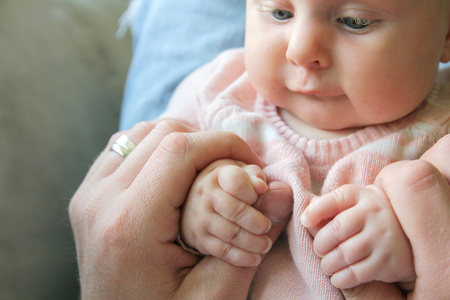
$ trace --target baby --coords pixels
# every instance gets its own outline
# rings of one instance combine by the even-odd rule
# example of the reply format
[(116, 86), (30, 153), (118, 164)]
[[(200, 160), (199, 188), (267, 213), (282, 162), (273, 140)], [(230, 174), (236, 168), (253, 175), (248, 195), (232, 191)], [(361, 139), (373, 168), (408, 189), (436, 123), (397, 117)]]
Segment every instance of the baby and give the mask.
[(204, 255), (213, 255), (240, 266), (253, 266), (261, 263), (261, 255), (272, 249), (271, 241), (264, 235), (271, 225), (269, 220), (252, 207), (259, 195), (272, 188), (267, 182), (281, 181), (291, 185), (294, 195), (293, 215), (284, 235), (267, 255), (257, 272), (251, 292), (263, 298), (342, 298), (338, 289), (333, 289), (327, 276), (318, 272), (322, 268), (337, 288), (348, 288), (373, 280), (408, 283), (414, 281), (415, 275), (410, 245), (383, 190), (376, 183), (377, 174), (386, 166), (395, 161), (418, 158), (441, 137), (450, 131), (450, 84), (448, 78), (438, 79), (438, 62), (448, 62), (450, 58), (450, 0), (356, 0), (352, 1), (340, 0), (247, 0), (246, 50), (238, 49), (226, 52), (188, 77), (177, 90), (164, 116), (184, 119), (201, 130), (225, 130), (234, 132), (248, 142), (267, 165), (264, 170), (229, 160), (217, 161), (198, 174), (183, 209), (180, 235), (184, 242)]

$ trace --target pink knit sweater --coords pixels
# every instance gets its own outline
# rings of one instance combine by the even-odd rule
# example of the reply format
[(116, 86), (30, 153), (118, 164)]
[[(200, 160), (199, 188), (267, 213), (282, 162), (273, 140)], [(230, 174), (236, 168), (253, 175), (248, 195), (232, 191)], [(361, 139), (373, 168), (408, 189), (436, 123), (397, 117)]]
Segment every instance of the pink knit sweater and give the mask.
[(373, 183), (376, 176), (383, 167), (395, 161), (418, 158), (441, 137), (449, 132), (450, 118), (450, 80), (437, 84), (426, 100), (415, 112), (400, 120), (386, 124), (370, 126), (346, 137), (332, 140), (312, 140), (301, 136), (288, 127), (278, 113), (277, 108), (258, 96), (249, 81), (244, 65), (243, 49), (226, 51), (214, 61), (196, 71), (185, 80), (176, 91), (167, 111), (163, 116), (183, 119), (202, 130), (224, 130), (234, 132), (247, 141), (262, 158), (267, 165), (265, 171), (269, 180), (283, 181), (292, 187), (294, 194), (294, 205), (292, 217), (285, 230), (259, 268), (252, 284), (249, 299), (343, 299), (340, 291), (332, 286), (329, 279), (320, 268), (320, 260), (313, 250), (313, 241), (307, 230), (300, 225), (300, 216), (314, 194), (319, 195), (326, 193), (344, 184), (350, 183), (364, 186)]

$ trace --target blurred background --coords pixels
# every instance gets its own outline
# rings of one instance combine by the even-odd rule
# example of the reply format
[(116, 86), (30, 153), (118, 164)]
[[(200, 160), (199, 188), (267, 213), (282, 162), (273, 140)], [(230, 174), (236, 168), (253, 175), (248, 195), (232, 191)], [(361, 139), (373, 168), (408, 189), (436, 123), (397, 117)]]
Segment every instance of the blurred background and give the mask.
[(79, 291), (76, 256), (67, 210), (69, 200), (81, 182), (93, 161), (106, 144), (111, 134), (117, 130), (122, 93), (131, 56), (131, 44), (129, 35), (120, 39), (115, 36), (119, 18), (128, 5), (127, 0), (0, 0), (0, 299), (78, 299)]

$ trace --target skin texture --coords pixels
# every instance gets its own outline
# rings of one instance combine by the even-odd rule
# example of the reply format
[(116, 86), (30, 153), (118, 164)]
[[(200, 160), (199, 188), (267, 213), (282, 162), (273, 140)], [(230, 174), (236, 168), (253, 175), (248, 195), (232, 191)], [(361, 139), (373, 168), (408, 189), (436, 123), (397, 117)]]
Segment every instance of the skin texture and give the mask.
[[(257, 92), (270, 102), (280, 107), (281, 116), (293, 129), (306, 136), (315, 139), (327, 139), (346, 135), (364, 126), (394, 121), (407, 115), (420, 105), (432, 88), (437, 74), (438, 64), (449, 60), (450, 43), (449, 18), (450, 13), (449, 4), (441, 0), (425, 1), (410, 0), (402, 1), (335, 1), (289, 0), (269, 1), (247, 0), (246, 55), (246, 69)], [(334, 285), (340, 288), (350, 288), (372, 280), (413, 283), (415, 276), (411, 247), (386, 193), (378, 184), (368, 187), (344, 186), (312, 203), (305, 213), (303, 223), (315, 237), (315, 250), (322, 259), (323, 270), (330, 275)], [(413, 284), (402, 284), (403, 289), (412, 290)]]
[[(347, 135), (350, 128), (391, 121), (402, 117), (414, 110), (428, 94), (434, 82), (438, 63), (447, 59), (448, 13), (444, 14), (446, 5), (439, 1), (381, 1), (377, 3), (362, 1), (347, 2), (298, 0), (268, 1), (249, 0), (247, 8), (246, 67), (256, 90), (269, 101), (285, 110), (282, 114), (286, 121), (301, 131), (309, 126), (341, 131)], [(362, 188), (349, 185), (340, 188), (310, 205), (303, 216), (303, 224), (313, 235), (316, 252), (322, 259), (322, 267), (337, 288), (345, 289), (375, 280), (386, 282), (400, 282), (405, 290), (412, 290), (415, 276), (411, 246), (383, 189), (378, 184)], [(263, 221), (251, 216), (249, 210), (257, 194), (251, 186), (250, 176), (237, 167), (231, 178), (221, 177), (216, 165), (203, 171), (193, 186), (183, 213), (182, 231), (185, 241), (205, 255), (213, 255), (239, 266), (251, 266), (260, 263), (259, 253), (265, 253), (271, 246), (259, 236), (266, 227)], [(368, 19), (367, 25), (358, 29), (352, 28), (355, 24), (345, 23), (343, 17)], [(236, 209), (232, 213), (222, 211), (228, 198), (228, 205)], [(221, 180), (239, 184), (223, 188)], [(251, 196), (239, 197), (244, 186)], [(418, 42), (431, 34), (430, 43)], [(406, 51), (412, 44), (414, 49)], [(317, 120), (319, 115), (325, 120)]]
[(322, 258), (322, 268), (326, 274), (332, 275), (331, 282), (337, 287), (343, 289), (351, 288), (360, 284), (376, 280), (386, 282), (402, 282), (405, 289), (412, 290), (415, 274), (411, 246), (400, 225), (384, 190), (378, 184), (365, 187), (360, 187), (353, 185), (345, 185), (324, 196), (315, 198), (307, 208), (302, 216), (302, 224), (310, 230), (314, 237), (314, 245), (316, 253)]
[[(296, 130), (309, 132), (315, 139), (335, 137), (335, 129), (347, 135), (358, 127), (391, 121), (401, 118), (416, 108), (430, 91), (435, 80), (438, 62), (447, 60), (448, 10), (442, 1), (355, 1), (351, 2), (298, 0), (264, 1), (249, 0), (247, 8), (246, 67), (255, 89), (270, 102), (282, 108), (282, 117)], [(378, 184), (362, 188), (348, 185), (339, 188), (330, 196), (322, 197), (310, 204), (303, 217), (303, 223), (315, 237), (314, 245), (317, 253), (322, 259), (322, 267), (336, 287), (346, 289), (375, 280), (386, 282), (399, 282), (404, 289), (412, 291), (415, 274), (411, 246), (384, 191)], [(238, 266), (252, 266), (260, 263), (260, 254), (266, 253), (271, 245), (261, 236), (268, 224), (250, 212), (258, 193), (251, 183), (251, 175), (238, 165), (233, 168), (221, 167), (230, 171), (227, 177), (215, 163), (200, 173), (191, 190), (182, 216), (182, 235), (187, 244), (206, 255), (213, 255)], [(364, 27), (348, 21), (355, 18), (366, 19)], [(421, 42), (431, 35), (427, 43)]]
[[(213, 299), (246, 298), (256, 268), (237, 268), (221, 260), (210, 257), (201, 260), (197, 257), (186, 252), (174, 243), (179, 229), (180, 208), (198, 171), (218, 159), (232, 159), (262, 166), (261, 161), (239, 137), (225, 132), (197, 132), (178, 122), (165, 120), (157, 122), (140, 123), (125, 133), (138, 145), (126, 159), (108, 149), (122, 133), (114, 135), (105, 149), (93, 165), (71, 201), (69, 208), (70, 217), (76, 243), (82, 299), (165, 299), (170, 298)], [(283, 186), (270, 189), (256, 201), (254, 206), (275, 223), (266, 234), (274, 242), (283, 228), (292, 208), (292, 192)]]
[[(141, 123), (126, 133), (138, 146), (126, 160), (109, 150), (110, 144), (123, 133), (116, 134), (94, 164), (72, 199), (69, 208), (69, 212), (77, 249), (82, 299), (89, 299), (162, 299), (194, 298), (219, 299), (246, 299), (256, 267), (246, 268), (236, 267), (211, 256), (201, 259), (187, 253), (173, 243), (177, 233), (180, 216), (179, 207), (183, 202), (197, 171), (219, 159), (230, 158), (252, 164), (261, 164), (243, 141), (230, 133), (197, 133), (183, 125), (172, 121), (164, 121), (159, 123)], [(399, 212), (398, 217), (412, 246), (417, 277), (414, 291), (408, 294), (408, 299), (444, 299), (450, 292), (448, 251), (449, 232), (438, 230), (450, 226), (450, 186), (445, 178), (450, 178), (450, 162), (448, 155), (450, 136), (446, 136), (423, 156), (423, 160), (396, 163), (384, 169), (377, 180)], [(273, 241), (284, 227), (287, 217), (286, 208), (291, 209), (292, 192), (284, 190), (272, 190), (254, 204), (274, 223), (268, 235)], [(396, 285), (377, 282), (371, 282), (343, 292), (347, 299), (405, 299)]]
[(269, 188), (266, 182), (264, 172), (257, 165), (248, 165), (230, 160), (220, 160), (212, 164), (200, 172), (192, 186), (182, 212), (181, 232), (184, 240), (189, 246), (196, 249), (205, 255), (212, 255), (237, 266), (257, 266), (261, 261), (261, 254), (267, 253), (272, 245), (271, 240), (264, 235), (271, 227), (271, 221), (251, 206), (258, 200), (258, 195), (266, 192)]
[(450, 224), (450, 160), (448, 154), (448, 150), (450, 146), (450, 135), (447, 135), (423, 155), (420, 160), (410, 161), (403, 161), (392, 164), (383, 169), (377, 178), (377, 182), (384, 190), (390, 199), (402, 227), (407, 237), (411, 242), (412, 249), (414, 256), (414, 263), (417, 276), (414, 290), (406, 295), (402, 295), (397, 285), (378, 282), (372, 282), (347, 290), (343, 290), (345, 299), (447, 299), (450, 294), (450, 283), (448, 279), (450, 272), (450, 261), (448, 260), (450, 233), (446, 229)]
[[(408, 114), (420, 104), (429, 92), (436, 76), (439, 61), (449, 61), (449, 5), (440, 0), (424, 1), (412, 0), (354, 1), (281, 0), (277, 1), (247, 0), (246, 50), (246, 68), (252, 83), (260, 95), (302, 121), (304, 126), (333, 131), (387, 122), (398, 119)], [(342, 21), (343, 17), (363, 18), (373, 22), (364, 28), (357, 30), (352, 28)], [(283, 19), (278, 16), (281, 12)]]

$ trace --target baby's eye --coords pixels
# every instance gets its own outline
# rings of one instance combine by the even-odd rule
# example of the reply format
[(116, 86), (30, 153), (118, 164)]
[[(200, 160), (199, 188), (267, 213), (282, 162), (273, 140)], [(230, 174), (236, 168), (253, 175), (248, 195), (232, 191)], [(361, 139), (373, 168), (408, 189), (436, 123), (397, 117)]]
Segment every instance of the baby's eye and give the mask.
[(376, 20), (366, 19), (362, 18), (348, 17), (342, 17), (337, 20), (337, 21), (352, 30), (356, 30), (356, 31), (365, 29), (367, 27), (377, 22)]
[(274, 9), (273, 11), (272, 9), (272, 14), (275, 19), (280, 20), (286, 20), (291, 18), (295, 15), (291, 12), (286, 10), (280, 9)]

